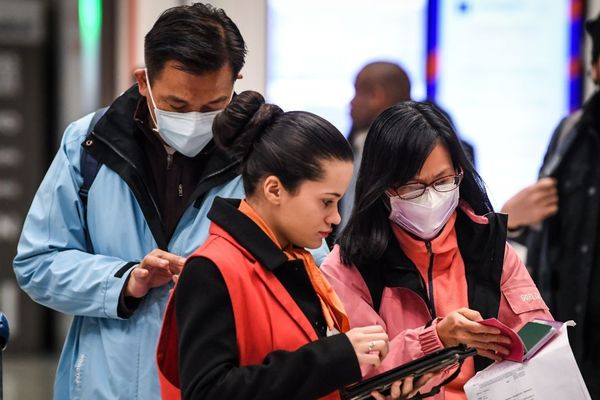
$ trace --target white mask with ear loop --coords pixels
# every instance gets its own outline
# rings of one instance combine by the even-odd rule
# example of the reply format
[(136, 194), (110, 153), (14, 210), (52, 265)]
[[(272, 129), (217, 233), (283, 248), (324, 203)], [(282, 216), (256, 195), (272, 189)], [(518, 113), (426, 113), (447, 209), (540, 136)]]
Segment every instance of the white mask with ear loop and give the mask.
[(430, 240), (437, 236), (446, 224), (459, 203), (459, 192), (458, 187), (448, 192), (438, 192), (431, 187), (427, 187), (422, 195), (414, 199), (404, 200), (396, 196), (390, 197), (390, 205), (391, 209), (389, 219), (407, 231), (424, 240)]
[(157, 131), (164, 142), (183, 155), (189, 157), (195, 157), (209, 143), (213, 136), (212, 131), (213, 118), (222, 111), (202, 112), (189, 112), (183, 113), (160, 110), (156, 105), (152, 92), (148, 76), (147, 69), (145, 69), (147, 85), (156, 118), (150, 113)]

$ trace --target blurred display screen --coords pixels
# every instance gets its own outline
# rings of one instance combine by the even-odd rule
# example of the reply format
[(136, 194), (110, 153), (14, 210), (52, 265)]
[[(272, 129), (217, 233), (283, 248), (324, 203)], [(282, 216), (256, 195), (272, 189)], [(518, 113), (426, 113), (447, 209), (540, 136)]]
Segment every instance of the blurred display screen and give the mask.
[(569, 82), (570, 0), (440, 0), (439, 4), (437, 101), (450, 113), (460, 134), (475, 146), (477, 166), (488, 187), (491, 200), (497, 208), (519, 189), (535, 181), (551, 134), (561, 118), (568, 114), (569, 102)]
[(350, 0), (305, 1), (283, 0), (270, 0), (266, 3), (268, 8), (267, 63), (267, 81), (266, 94), (267, 100), (279, 105), (285, 110), (307, 110), (322, 116), (331, 122), (344, 134), (348, 134), (350, 128), (349, 103), (353, 97), (355, 76), (364, 65), (372, 61), (390, 61), (399, 63), (408, 73), (412, 83), (412, 96), (417, 99), (425, 98), (425, 42), (426, 0), (373, 0), (369, 2)]
[(349, 103), (354, 93), (353, 85), (357, 72), (368, 62), (382, 60), (397, 62), (408, 72), (411, 79), (413, 100), (421, 100), (426, 97), (427, 7), (435, 6), (437, 26), (430, 35), (437, 31), (435, 100), (450, 114), (460, 135), (475, 146), (477, 167), (486, 183), (494, 206), (499, 208), (505, 200), (518, 190), (535, 181), (551, 133), (561, 118), (567, 115), (569, 106), (570, 20), (571, 0), (396, 0), (363, 2), (338, 0), (318, 1), (268, 0), (267, 71), (266, 98), (287, 110), (308, 110), (325, 117), (346, 134), (350, 131)]

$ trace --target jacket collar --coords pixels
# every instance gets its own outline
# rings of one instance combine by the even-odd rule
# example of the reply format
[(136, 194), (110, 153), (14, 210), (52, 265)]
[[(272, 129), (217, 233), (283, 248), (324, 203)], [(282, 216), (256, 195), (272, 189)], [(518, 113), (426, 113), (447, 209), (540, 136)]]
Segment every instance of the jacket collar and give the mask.
[[(108, 109), (104, 116), (97, 123), (92, 133), (93, 136), (109, 146), (111, 150), (123, 158), (127, 158), (134, 167), (144, 166), (147, 162), (140, 141), (147, 140), (136, 122), (136, 112), (144, 101), (143, 96), (139, 95), (138, 85), (135, 84), (115, 100)], [(211, 141), (207, 145), (206, 150), (209, 154), (211, 162), (204, 169), (203, 177), (206, 178), (215, 173), (225, 169), (235, 169), (239, 162), (232, 158)], [(142, 116), (147, 114), (140, 112)]]
[(417, 266), (422, 272), (427, 270), (430, 257), (433, 253), (439, 266), (445, 265), (448, 269), (451, 264), (450, 260), (454, 257), (457, 251), (457, 242), (455, 226), (456, 216), (456, 211), (451, 214), (451, 216), (437, 236), (427, 241), (417, 238), (412, 235), (390, 220), (390, 225), (395, 236), (403, 252), (414, 262), (416, 262)]
[(208, 218), (223, 229), (253, 257), (268, 270), (272, 272), (282, 265), (288, 262), (288, 258), (283, 252), (266, 234), (262, 229), (258, 226), (247, 216), (238, 210), (241, 200), (237, 199), (225, 199), (216, 197), (208, 214)]
[(582, 107), (583, 112), (582, 117), (580, 122), (582, 125), (589, 126), (596, 130), (596, 132), (600, 133), (600, 90), (597, 90), (588, 100)]
[[(465, 266), (465, 271), (468, 288), (468, 297), (469, 307), (478, 310), (484, 318), (497, 317), (500, 305), (501, 293), (501, 278), (503, 269), (506, 240), (507, 215), (491, 212), (483, 216), (479, 216), (474, 213), (467, 203), (461, 202), (458, 208), (455, 226), (457, 233), (457, 241)], [(392, 234), (392, 238), (381, 260), (369, 267), (378, 268), (383, 265), (383, 282), (386, 287), (404, 287), (414, 291), (429, 305), (425, 285), (413, 262), (406, 256)], [(490, 360), (476, 355), (475, 366), (477, 371), (482, 370), (490, 364)]]
[[(100, 163), (105, 165), (114, 171), (127, 183), (138, 202), (158, 247), (164, 250), (168, 249), (168, 238), (163, 225), (158, 203), (157, 189), (153, 180), (149, 162), (141, 144), (141, 140), (147, 140), (136, 123), (135, 116), (137, 108), (141, 100), (137, 84), (130, 88), (115, 100), (95, 126), (84, 142), (84, 149)], [(207, 146), (208, 155), (202, 165), (197, 166), (203, 170), (200, 179), (190, 198), (190, 202), (199, 208), (207, 192), (214, 187), (226, 183), (237, 175), (238, 160), (233, 159), (211, 141)]]
[[(458, 246), (465, 265), (465, 271), (469, 288), (468, 293), (470, 305), (477, 308), (485, 318), (497, 315), (500, 298), (500, 287), (506, 238), (506, 227), (507, 219), (506, 215), (492, 212), (484, 216), (475, 215), (471, 208), (465, 202), (461, 202), (457, 209), (455, 226)], [(381, 259), (374, 264), (358, 269), (381, 269), (383, 284), (387, 287), (404, 287), (415, 291), (427, 303), (427, 296), (424, 283), (415, 265), (400, 247), (394, 235), (390, 231), (390, 241)]]

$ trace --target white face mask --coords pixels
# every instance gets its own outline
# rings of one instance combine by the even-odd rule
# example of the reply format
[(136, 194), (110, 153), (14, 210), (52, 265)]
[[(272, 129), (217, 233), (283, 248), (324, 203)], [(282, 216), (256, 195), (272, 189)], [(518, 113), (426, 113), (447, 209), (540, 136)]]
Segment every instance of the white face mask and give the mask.
[(389, 219), (411, 233), (424, 240), (429, 240), (435, 237), (443, 228), (458, 205), (459, 197), (459, 192), (458, 188), (448, 192), (439, 192), (429, 186), (422, 195), (414, 199), (404, 200), (396, 196), (390, 198), (391, 211), (389, 217)]
[(154, 100), (147, 71), (145, 70), (148, 89), (152, 103), (156, 119), (150, 114), (158, 132), (164, 142), (180, 153), (188, 157), (194, 157), (207, 145), (212, 138), (212, 124), (215, 117), (220, 111), (204, 112), (191, 112), (183, 113), (166, 111), (158, 109)]

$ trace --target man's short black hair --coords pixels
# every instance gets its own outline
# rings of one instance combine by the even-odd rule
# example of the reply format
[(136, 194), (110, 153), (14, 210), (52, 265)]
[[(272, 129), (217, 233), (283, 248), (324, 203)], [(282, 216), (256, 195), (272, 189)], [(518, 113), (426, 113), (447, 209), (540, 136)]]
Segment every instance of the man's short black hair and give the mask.
[(191, 5), (184, 5), (171, 8), (163, 12), (145, 37), (144, 52), (146, 66), (150, 80), (154, 79), (162, 70), (167, 61), (175, 61), (181, 64), (181, 70), (198, 75), (218, 70), (228, 63), (231, 65), (234, 79), (243, 67), (245, 61), (246, 47), (244, 40), (238, 28), (222, 9), (216, 8), (208, 4), (196, 3)]
[(592, 40), (592, 63), (596, 63), (600, 56), (600, 14), (594, 19), (586, 21), (585, 27)]

